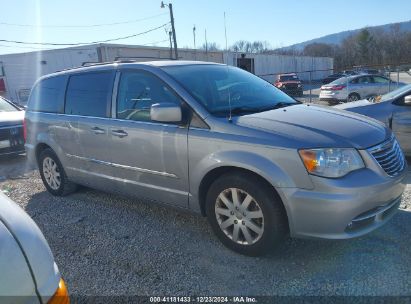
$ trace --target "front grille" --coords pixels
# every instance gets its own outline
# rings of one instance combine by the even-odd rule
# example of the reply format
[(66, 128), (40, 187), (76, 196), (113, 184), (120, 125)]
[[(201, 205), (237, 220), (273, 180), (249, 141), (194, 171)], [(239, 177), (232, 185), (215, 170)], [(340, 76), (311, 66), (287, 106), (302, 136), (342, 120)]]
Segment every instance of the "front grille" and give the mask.
[(405, 158), (401, 149), (397, 141), (393, 135), (390, 139), (376, 146), (369, 149), (368, 150), (378, 163), (385, 172), (390, 176), (395, 176), (402, 172), (406, 168), (406, 163)]
[(401, 201), (401, 197), (398, 198), (387, 204), (386, 205), (378, 206), (359, 215), (352, 220), (347, 226), (345, 230), (347, 232), (354, 232), (359, 230), (368, 228), (374, 224), (387, 219), (395, 213), (398, 209), (400, 205)]
[(298, 84), (291, 83), (289, 84), (284, 84), (285, 88), (288, 89), (296, 89), (298, 86)]
[(24, 151), (24, 137), (23, 132), (24, 134), (23, 127), (20, 125), (16, 125), (14, 126), (0, 127), (0, 141), (5, 142), (7, 146), (1, 146), (0, 149), (0, 154), (7, 153), (9, 153), (17, 151)]

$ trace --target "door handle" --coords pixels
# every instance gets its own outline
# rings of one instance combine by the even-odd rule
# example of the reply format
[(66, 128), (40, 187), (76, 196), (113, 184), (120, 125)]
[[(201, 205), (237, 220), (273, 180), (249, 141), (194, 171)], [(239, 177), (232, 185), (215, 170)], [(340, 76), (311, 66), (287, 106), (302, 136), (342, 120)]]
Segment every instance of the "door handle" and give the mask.
[(93, 127), (91, 130), (95, 133), (93, 134), (105, 134), (105, 130), (101, 128), (97, 127)]
[(127, 136), (129, 134), (123, 130), (113, 130), (111, 131), (112, 135), (122, 138)]

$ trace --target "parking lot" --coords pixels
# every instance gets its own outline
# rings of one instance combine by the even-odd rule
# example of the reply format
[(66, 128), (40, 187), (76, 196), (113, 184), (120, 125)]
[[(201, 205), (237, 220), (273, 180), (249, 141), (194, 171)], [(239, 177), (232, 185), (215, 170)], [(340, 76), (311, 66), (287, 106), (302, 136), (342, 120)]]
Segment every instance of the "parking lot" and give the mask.
[[(411, 255), (411, 185), (407, 187), (399, 213), (384, 227), (366, 236), (356, 239), (340, 241), (328, 241), (289, 239), (272, 255), (260, 258), (245, 257), (226, 249), (214, 236), (205, 218), (175, 210), (85, 188), (74, 194), (63, 198), (52, 197), (45, 189), (36, 171), (27, 165), (24, 155), (11, 159), (0, 159), (0, 189), (23, 207), (41, 228), (51, 247), (58, 265), (72, 295), (254, 295), (383, 295), (388, 296), (409, 295), (411, 291), (411, 265), (408, 260)], [(411, 170), (407, 182), (411, 184)]]

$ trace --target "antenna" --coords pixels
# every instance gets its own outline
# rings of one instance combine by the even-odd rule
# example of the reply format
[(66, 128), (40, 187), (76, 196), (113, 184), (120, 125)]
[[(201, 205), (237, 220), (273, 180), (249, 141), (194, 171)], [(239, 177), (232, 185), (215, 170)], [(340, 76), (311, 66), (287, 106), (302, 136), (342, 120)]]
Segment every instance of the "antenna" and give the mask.
[(226, 20), (226, 14), (224, 11), (224, 24), (225, 36), (226, 52), (228, 51), (227, 35)]
[(194, 42), (193, 40), (194, 44), (194, 58), (196, 61), (196, 27), (194, 23), (193, 30), (193, 38)]
[[(227, 74), (227, 77), (229, 73), (228, 58), (228, 43), (227, 36), (226, 19), (226, 14), (224, 11), (224, 22), (225, 38), (225, 42), (226, 46), (225, 50), (226, 56)], [(228, 117), (229, 122), (232, 122), (232, 113), (231, 100), (231, 96), (230, 87), (228, 87), (228, 93), (229, 111), (229, 119)]]
[(206, 57), (206, 61), (208, 61), (208, 50), (207, 37), (207, 33), (206, 28), (204, 33), (205, 35), (205, 45)]

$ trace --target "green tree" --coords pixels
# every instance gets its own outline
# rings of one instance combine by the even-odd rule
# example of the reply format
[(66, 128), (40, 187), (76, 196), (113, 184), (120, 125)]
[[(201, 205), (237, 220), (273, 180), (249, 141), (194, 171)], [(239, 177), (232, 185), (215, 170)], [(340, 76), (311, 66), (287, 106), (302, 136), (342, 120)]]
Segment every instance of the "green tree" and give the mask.
[(357, 47), (357, 53), (358, 57), (360, 60), (359, 64), (368, 64), (370, 60), (370, 56), (372, 48), (373, 48), (374, 40), (372, 35), (368, 29), (362, 29), (356, 36), (355, 38)]

